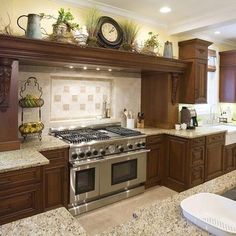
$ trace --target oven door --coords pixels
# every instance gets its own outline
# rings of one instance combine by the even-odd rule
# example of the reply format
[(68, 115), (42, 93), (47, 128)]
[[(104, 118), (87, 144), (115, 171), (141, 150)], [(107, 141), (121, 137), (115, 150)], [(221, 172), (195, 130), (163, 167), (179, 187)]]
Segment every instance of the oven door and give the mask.
[(115, 155), (112, 157), (110, 157), (103, 162), (100, 167), (100, 193), (101, 195), (125, 189), (127, 189), (145, 182), (146, 180), (146, 158), (148, 150), (143, 150), (139, 151), (123, 154)]
[(96, 163), (92, 163), (75, 166), (71, 167), (70, 172), (70, 204), (76, 204), (87, 200), (91, 198), (93, 198), (99, 195), (99, 162), (94, 162)]

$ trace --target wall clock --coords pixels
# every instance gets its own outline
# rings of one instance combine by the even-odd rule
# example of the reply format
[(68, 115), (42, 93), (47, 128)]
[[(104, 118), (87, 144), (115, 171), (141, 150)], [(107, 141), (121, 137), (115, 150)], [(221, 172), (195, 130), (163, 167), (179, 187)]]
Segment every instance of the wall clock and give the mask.
[(104, 16), (99, 19), (97, 27), (97, 38), (99, 45), (103, 46), (101, 47), (115, 48), (119, 48), (121, 45), (123, 41), (123, 32), (121, 28), (117, 22), (113, 19), (109, 17), (105, 16)]

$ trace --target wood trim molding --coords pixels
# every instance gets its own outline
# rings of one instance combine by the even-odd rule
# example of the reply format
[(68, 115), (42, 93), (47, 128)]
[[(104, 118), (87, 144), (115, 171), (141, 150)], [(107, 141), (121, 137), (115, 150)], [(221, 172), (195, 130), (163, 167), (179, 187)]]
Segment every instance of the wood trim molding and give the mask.
[(10, 88), (11, 81), (12, 63), (12, 61), (11, 61), (0, 59), (0, 112), (6, 112), (9, 106)]

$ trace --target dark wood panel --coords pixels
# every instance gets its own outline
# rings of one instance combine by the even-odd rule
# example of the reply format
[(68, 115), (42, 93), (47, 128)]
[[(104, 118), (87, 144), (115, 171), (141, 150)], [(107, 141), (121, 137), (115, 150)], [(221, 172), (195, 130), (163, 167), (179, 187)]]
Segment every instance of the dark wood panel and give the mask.
[(30, 168), (14, 171), (3, 173), (0, 174), (0, 190), (8, 189), (11, 188), (19, 186), (22, 186), (35, 183), (39, 183), (41, 181), (42, 177), (42, 168), (36, 167), (34, 168)]
[(36, 184), (32, 185), (28, 185), (10, 189), (0, 191), (0, 224), (8, 223), (9, 222), (29, 216), (42, 212), (42, 201), (41, 188), (41, 184)]
[(207, 181), (219, 176), (223, 174), (224, 172), (224, 163), (223, 152), (224, 144), (220, 142), (221, 143), (216, 143), (210, 144), (206, 146), (206, 153), (205, 172), (205, 181)]
[(206, 142), (207, 144), (220, 143), (224, 143), (225, 138), (225, 134), (224, 132), (222, 133), (210, 135), (206, 137)]
[(160, 184), (161, 180), (162, 180), (164, 167), (163, 164), (163, 148), (164, 148), (162, 140), (162, 136), (153, 136), (147, 138), (147, 148), (151, 150), (147, 155), (147, 174), (145, 186), (147, 188)]
[(205, 160), (205, 146), (200, 146), (198, 147), (192, 147), (190, 153), (191, 151), (191, 157), (190, 155), (191, 161), (190, 159), (191, 166), (202, 165), (204, 164)]
[(169, 128), (173, 128), (175, 123), (177, 123), (178, 119), (178, 105), (173, 105), (171, 101), (172, 89), (172, 80), (170, 74), (162, 73), (142, 73), (141, 90), (141, 110), (145, 115), (145, 127), (156, 127)]
[(192, 168), (191, 167), (190, 176), (189, 185), (188, 187), (190, 188), (198, 185), (203, 183), (204, 181), (204, 165), (199, 165), (201, 166), (196, 166)]
[[(11, 62), (13, 61), (8, 61), (3, 63), (10, 63), (12, 66), (10, 90), (9, 103), (9, 108), (4, 112), (0, 112), (0, 131), (1, 129), (0, 136), (0, 151), (6, 151), (10, 150), (19, 149), (20, 147), (20, 143), (18, 139), (18, 63), (17, 61)], [(2, 57), (1, 59), (0, 57), (0, 67), (1, 65)]]
[(166, 164), (165, 185), (177, 191), (182, 191), (186, 189), (187, 187), (187, 170), (186, 166), (188, 165), (187, 157), (188, 158), (187, 154), (188, 150), (188, 140), (172, 136), (169, 136), (167, 140), (167, 149)]
[(226, 146), (225, 145), (224, 152), (224, 173), (227, 173), (236, 169), (236, 145), (234, 144)]

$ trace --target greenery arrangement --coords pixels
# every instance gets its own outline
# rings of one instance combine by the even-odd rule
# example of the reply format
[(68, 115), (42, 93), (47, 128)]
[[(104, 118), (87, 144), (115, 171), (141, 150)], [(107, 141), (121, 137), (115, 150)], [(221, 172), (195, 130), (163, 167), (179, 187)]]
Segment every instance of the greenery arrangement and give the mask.
[(155, 49), (159, 47), (160, 45), (159, 41), (158, 40), (158, 34), (154, 34), (153, 32), (150, 32), (148, 33), (149, 37), (144, 43), (144, 47), (151, 49)]
[(85, 21), (85, 23), (88, 34), (88, 42), (87, 42), (89, 46), (98, 46), (97, 43), (96, 33), (96, 29), (99, 19), (101, 16), (101, 12), (96, 8), (91, 8), (88, 12)]
[(121, 23), (121, 27), (123, 31), (124, 34), (123, 39), (123, 43), (121, 47), (123, 49), (129, 51), (133, 51), (134, 49), (134, 44), (137, 37), (137, 35), (140, 29), (139, 25), (132, 21), (123, 21), (125, 22)]
[(2, 17), (0, 17), (0, 33), (3, 34), (9, 35), (13, 35), (13, 30), (11, 24), (11, 19), (9, 13), (7, 13), (8, 19), (8, 23), (5, 23)]
[(56, 27), (60, 27), (59, 26), (64, 24), (65, 26), (66, 24), (67, 30), (69, 33), (70, 31), (73, 30), (79, 29), (79, 24), (71, 22), (74, 20), (74, 16), (72, 14), (69, 10), (67, 11), (66, 12), (63, 8), (59, 8), (61, 9), (58, 11), (58, 15), (59, 13), (56, 23), (52, 26)]

